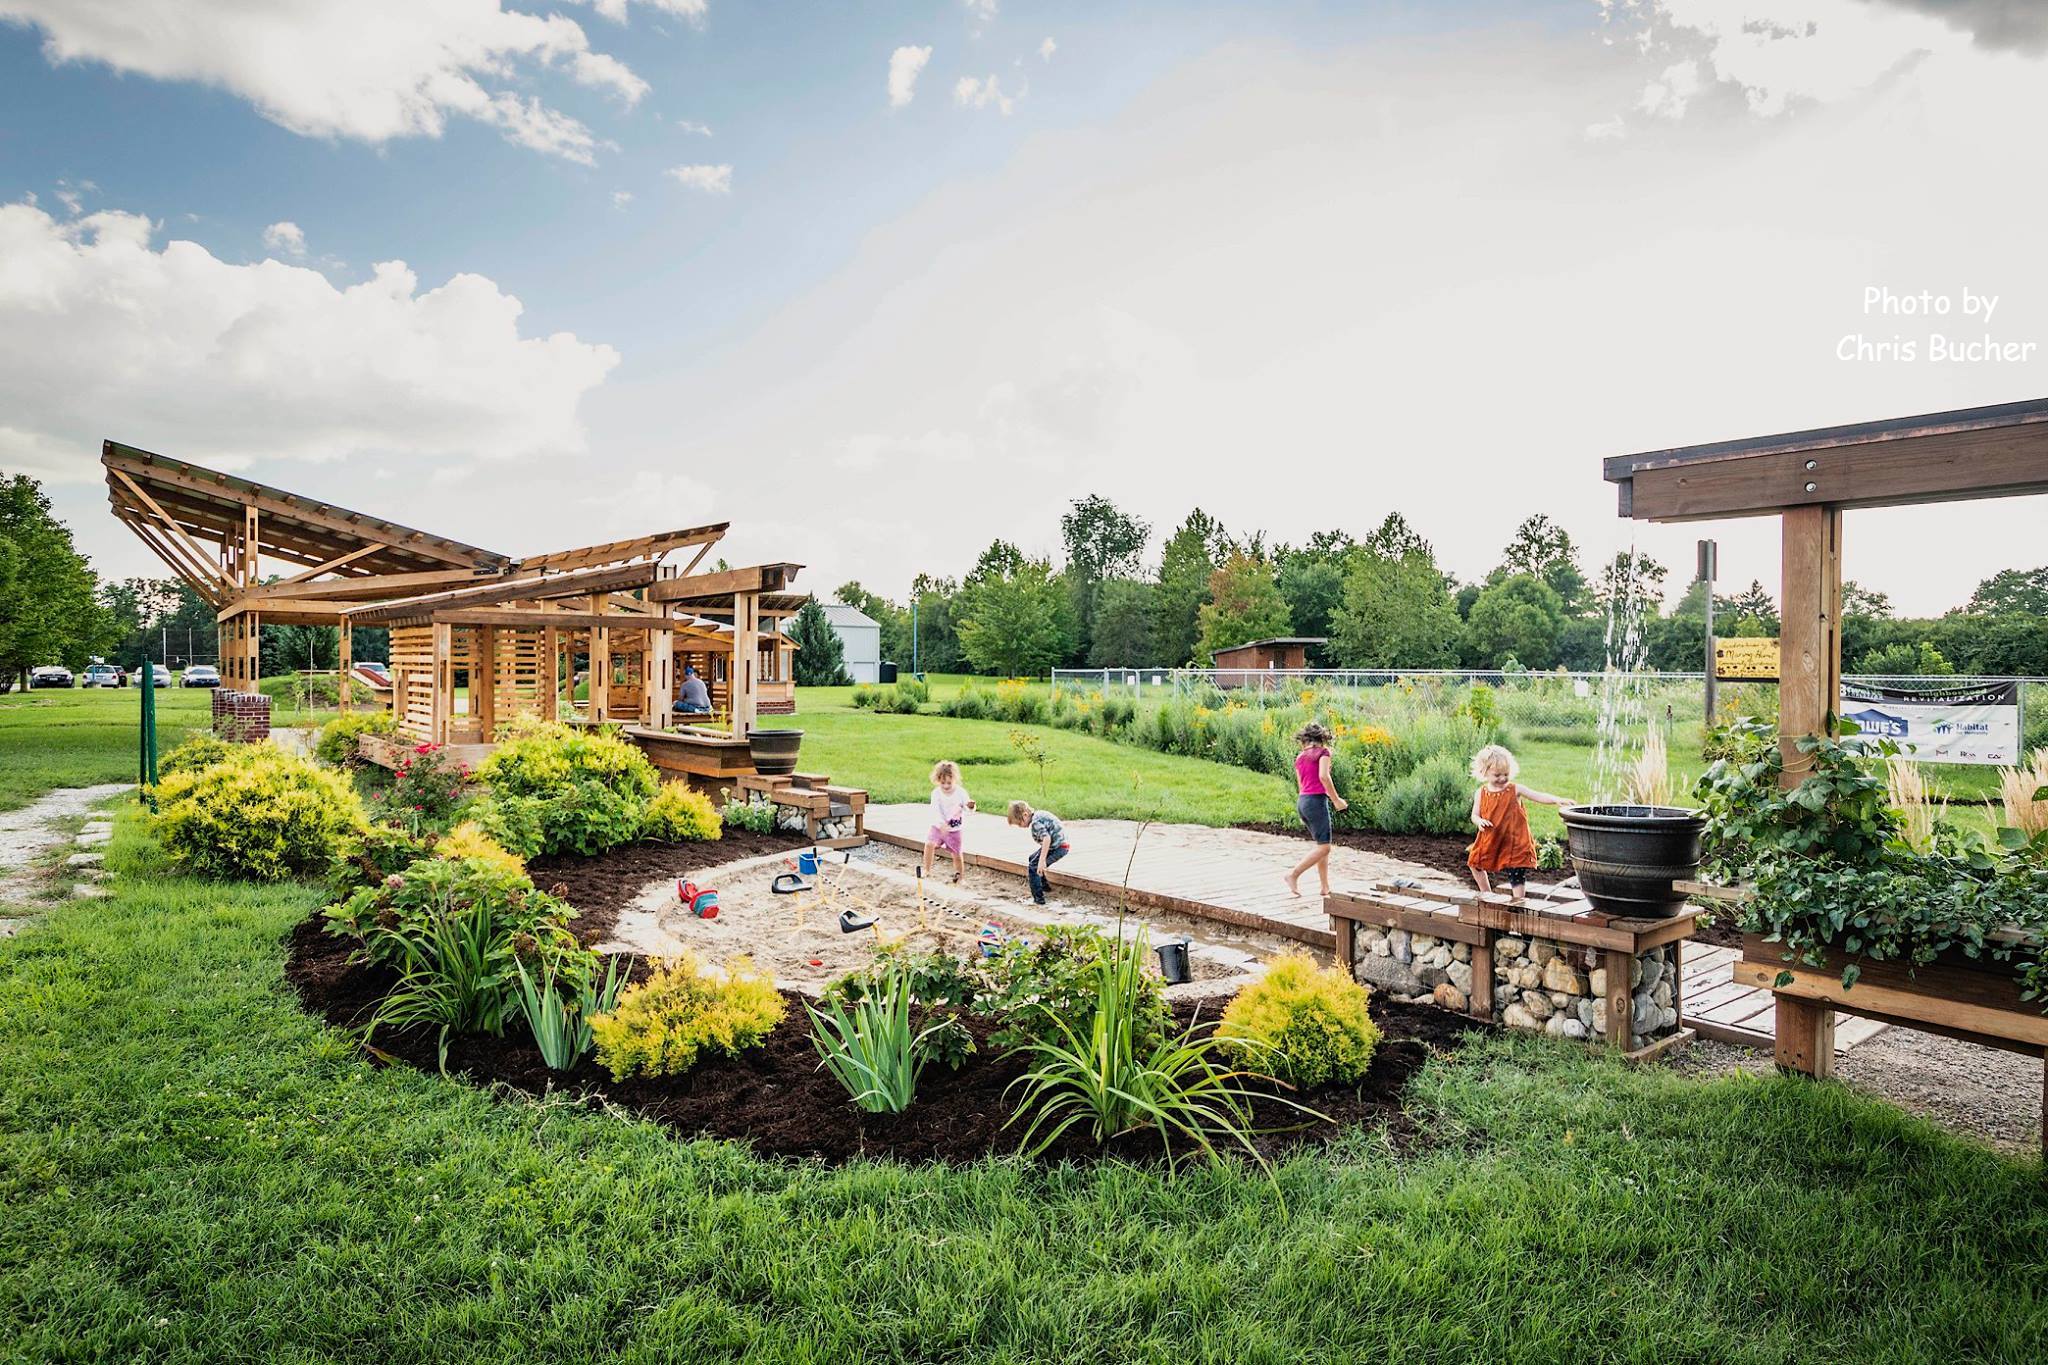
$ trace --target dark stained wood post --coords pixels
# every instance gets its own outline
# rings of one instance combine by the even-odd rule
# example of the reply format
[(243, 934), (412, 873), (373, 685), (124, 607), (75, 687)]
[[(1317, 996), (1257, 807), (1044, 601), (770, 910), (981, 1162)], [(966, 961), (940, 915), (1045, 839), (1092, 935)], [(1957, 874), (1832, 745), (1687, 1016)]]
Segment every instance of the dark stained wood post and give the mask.
[(1788, 508), (1782, 514), (1782, 567), (1779, 726), (1783, 771), (1780, 784), (1787, 789), (1797, 786), (1812, 768), (1811, 755), (1799, 753), (1798, 741), (1806, 737), (1836, 734), (1841, 675), (1840, 632), (1842, 514), (1838, 507), (1819, 505)]

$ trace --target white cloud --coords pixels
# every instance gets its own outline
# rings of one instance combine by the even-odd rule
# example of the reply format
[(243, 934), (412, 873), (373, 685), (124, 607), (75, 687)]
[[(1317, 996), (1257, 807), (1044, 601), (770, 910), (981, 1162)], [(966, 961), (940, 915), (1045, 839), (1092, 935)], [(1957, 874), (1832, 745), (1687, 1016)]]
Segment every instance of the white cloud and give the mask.
[(1639, 110), (1651, 116), (1674, 119), (1682, 117), (1691, 99), (1698, 94), (1702, 83), (1698, 65), (1689, 59), (1667, 67), (1658, 79), (1647, 83), (1638, 103)]
[(578, 162), (591, 162), (599, 141), (584, 124), (530, 94), (523, 98), (505, 86), (555, 68), (630, 105), (647, 92), (647, 84), (619, 60), (592, 50), (584, 30), (569, 18), (505, 10), (498, 0), (356, 0), (340, 5), (321, 0), (273, 0), (257, 6), (238, 0), (182, 0), (176, 5), (145, 5), (126, 0), (0, 0), (0, 18), (40, 29), (45, 56), (53, 63), (94, 62), (163, 80), (188, 80), (216, 86), (250, 102), (264, 117), (298, 134), (382, 143), (396, 138), (441, 135), (450, 117), (472, 119), (498, 128), (513, 142)]
[(1000, 0), (962, 0), (963, 7), (968, 13), (970, 20), (977, 30), (984, 28), (995, 20), (999, 12)]
[(615, 190), (610, 198), (615, 209), (625, 209), (636, 198), (632, 192), (625, 190)]
[(713, 135), (712, 129), (707, 125), (700, 122), (685, 120), (677, 120), (675, 126), (684, 133), (699, 135), (709, 138)]
[(302, 228), (289, 220), (272, 223), (263, 230), (262, 237), (265, 246), (273, 250), (282, 250), (295, 257), (303, 257), (306, 252), (306, 241)]
[(1625, 137), (1627, 133), (1626, 122), (1622, 116), (1617, 115), (1612, 118), (1587, 125), (1584, 131), (1585, 138), (1590, 141), (1604, 141), (1617, 140)]
[[(83, 194), (98, 190), (96, 183), (88, 179), (75, 183), (60, 179), (55, 196), (74, 217), (83, 212)], [(35, 200), (31, 195), (29, 200), (32, 204)]]
[(916, 80), (933, 54), (930, 46), (900, 46), (892, 52), (888, 66), (887, 89), (890, 106), (896, 108), (907, 106), (914, 98)]
[(109, 437), (218, 465), (282, 459), (563, 456), (585, 449), (579, 405), (619, 361), (615, 350), (570, 335), (521, 336), (521, 304), (486, 277), (460, 274), (423, 293), (403, 262), (383, 262), (361, 283), (339, 289), (315, 269), (268, 260), (246, 265), (226, 263), (191, 241), (156, 243), (148, 218), (109, 210), (64, 223), (28, 203), (0, 207), (0, 464), (91, 472), (99, 440)]
[[(708, 11), (708, 0), (636, 0), (643, 7), (684, 18), (695, 27), (703, 27)], [(599, 15), (616, 23), (627, 22), (629, 0), (589, 0)]]
[(664, 173), (688, 188), (714, 194), (729, 194), (731, 189), (733, 167), (728, 164), (694, 164), (672, 167)]
[(1049, 61), (1057, 50), (1057, 45), (1053, 37), (1047, 36), (1041, 43), (1038, 49), (1038, 53), (1042, 60)]
[(963, 107), (980, 109), (993, 105), (1004, 115), (1011, 114), (1015, 99), (1002, 91), (997, 76), (991, 74), (981, 79), (963, 75), (956, 83), (954, 93), (956, 103)]

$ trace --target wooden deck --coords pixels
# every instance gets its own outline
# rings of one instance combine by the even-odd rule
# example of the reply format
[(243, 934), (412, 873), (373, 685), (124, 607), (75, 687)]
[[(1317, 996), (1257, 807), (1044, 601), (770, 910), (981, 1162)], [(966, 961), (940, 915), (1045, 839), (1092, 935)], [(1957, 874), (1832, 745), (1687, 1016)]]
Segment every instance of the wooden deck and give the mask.
[[(1146, 825), (1124, 820), (1066, 820), (1071, 853), (1050, 869), (1050, 884), (1113, 898), (1123, 893), (1128, 868), (1129, 903), (1279, 935), (1320, 950), (1334, 950), (1335, 941), (1311, 876), (1298, 899), (1287, 894), (1282, 877), (1310, 848), (1305, 840), (1250, 831), (1167, 824)], [(1010, 827), (999, 814), (971, 812), (964, 833), (968, 862), (1021, 877), (1033, 846), (1024, 830)], [(869, 805), (866, 825), (869, 837), (904, 848), (921, 848), (930, 825), (928, 805), (919, 804)], [(1361, 885), (1387, 877), (1420, 875), (1424, 870), (1377, 854), (1339, 847), (1332, 854), (1333, 885)]]
[[(1684, 1022), (1705, 1037), (1765, 1050), (1775, 1048), (1773, 992), (1734, 981), (1733, 970), (1742, 955), (1739, 948), (1692, 945), (1685, 954), (1683, 974)], [(1834, 1033), (1837, 1052), (1847, 1051), (1888, 1028), (1888, 1024), (1858, 1017), (1842, 1017)]]

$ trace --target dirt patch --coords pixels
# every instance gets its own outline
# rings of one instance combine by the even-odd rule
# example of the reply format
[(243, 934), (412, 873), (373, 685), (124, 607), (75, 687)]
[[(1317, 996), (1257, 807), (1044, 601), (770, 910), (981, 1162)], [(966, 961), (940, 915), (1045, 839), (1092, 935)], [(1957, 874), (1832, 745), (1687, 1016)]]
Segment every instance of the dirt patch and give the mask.
[[(858, 1111), (819, 1063), (800, 997), (789, 993), (790, 1014), (762, 1045), (737, 1058), (709, 1058), (683, 1077), (616, 1082), (590, 1059), (568, 1073), (549, 1072), (522, 1028), (503, 1038), (464, 1036), (452, 1040), (447, 1069), (480, 1083), (502, 1083), (529, 1093), (564, 1092), (633, 1109), (684, 1135), (744, 1140), (762, 1154), (839, 1163), (863, 1156), (964, 1162), (1017, 1149), (1023, 1126), (1010, 1126), (1009, 1086), (1026, 1069), (1024, 1060), (991, 1044), (992, 1021), (968, 1017), (978, 1049), (957, 1072), (936, 1064), (926, 1071), (914, 1106), (902, 1115), (871, 1115)], [(1367, 1076), (1357, 1087), (1333, 1087), (1292, 1097), (1318, 1110), (1328, 1121), (1308, 1120), (1269, 1089), (1253, 1104), (1259, 1150), (1270, 1158), (1300, 1146), (1324, 1143), (1352, 1127), (1382, 1127), (1398, 1148), (1419, 1145), (1421, 1135), (1402, 1110), (1405, 1087), (1432, 1054), (1454, 1050), (1468, 1033), (1491, 1027), (1429, 1006), (1401, 1004), (1375, 995), (1370, 1008), (1384, 1035)], [(394, 982), (390, 970), (350, 961), (351, 944), (326, 934), (317, 914), (290, 934), (286, 976), (307, 1007), (337, 1026), (359, 1028)], [(1155, 1135), (1129, 1135), (1099, 1150), (1072, 1133), (1047, 1155), (1085, 1160), (1107, 1155), (1144, 1160), (1163, 1155)], [(436, 1065), (436, 1042), (431, 1029), (380, 1031), (375, 1044), (383, 1056), (430, 1070)], [(1215, 1019), (1219, 1004), (1184, 1001), (1174, 1006), (1177, 1019)]]
[(621, 911), (632, 905), (651, 883), (680, 876), (739, 859), (807, 847), (809, 842), (794, 834), (763, 834), (729, 828), (720, 840), (708, 843), (669, 844), (649, 840), (595, 855), (555, 855), (529, 860), (528, 871), (535, 884), (571, 903), (580, 913), (571, 926), (580, 941), (589, 946), (610, 937)]

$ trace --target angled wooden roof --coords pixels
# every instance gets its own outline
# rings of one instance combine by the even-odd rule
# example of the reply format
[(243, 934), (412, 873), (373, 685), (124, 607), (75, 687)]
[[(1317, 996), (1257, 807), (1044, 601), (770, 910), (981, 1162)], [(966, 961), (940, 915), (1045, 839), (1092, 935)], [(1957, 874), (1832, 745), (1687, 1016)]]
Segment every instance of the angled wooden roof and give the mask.
[(102, 462), (107, 471), (110, 505), (123, 521), (152, 520), (151, 512), (159, 512), (192, 539), (218, 544), (241, 531), (247, 509), (257, 510), (259, 551), (264, 557), (308, 567), (332, 565), (328, 572), (350, 577), (456, 569), (501, 573), (515, 564), (510, 556), (109, 440), (103, 444)]
[(1609, 457), (1604, 463), (1604, 478), (1618, 485), (1620, 515), (1640, 520), (1667, 521), (1774, 514), (1791, 507), (1819, 505), (1856, 508), (2048, 493), (2048, 398)]

